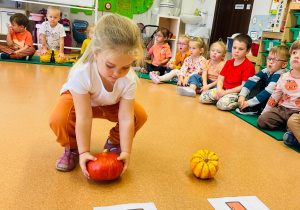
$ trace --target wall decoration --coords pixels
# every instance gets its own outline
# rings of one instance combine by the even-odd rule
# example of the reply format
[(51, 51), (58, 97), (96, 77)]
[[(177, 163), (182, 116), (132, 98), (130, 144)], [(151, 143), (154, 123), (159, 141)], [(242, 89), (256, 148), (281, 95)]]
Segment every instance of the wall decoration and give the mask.
[(250, 36), (257, 39), (253, 39), (256, 40), (260, 37), (261, 37), (263, 31), (271, 31), (272, 29), (272, 25), (274, 24), (276, 15), (254, 15), (251, 22), (252, 22), (249, 26), (249, 36)]

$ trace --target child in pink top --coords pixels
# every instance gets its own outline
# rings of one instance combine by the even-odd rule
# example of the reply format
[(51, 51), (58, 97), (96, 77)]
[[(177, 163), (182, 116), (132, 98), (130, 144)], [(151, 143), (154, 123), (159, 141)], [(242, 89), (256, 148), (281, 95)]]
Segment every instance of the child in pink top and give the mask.
[(292, 45), (290, 50), (291, 54), (290, 64), (292, 68), (289, 72), (282, 74), (277, 83), (274, 89), (273, 93), (269, 99), (266, 106), (261, 115), (258, 119), (257, 124), (262, 128), (270, 130), (287, 130), (283, 138), (286, 144), (297, 146), (300, 146), (300, 119), (299, 115), (300, 109), (300, 40), (296, 40)]
[(197, 88), (201, 93), (213, 88), (215, 88), (217, 84), (217, 78), (225, 63), (224, 59), (225, 57), (226, 51), (226, 47), (223, 41), (216, 41), (211, 45), (210, 50), (210, 60), (206, 61), (204, 65), (204, 69), (202, 75), (197, 74), (193, 74), (189, 79), (188, 84), (189, 82), (189, 87), (178, 87), (177, 90), (180, 95), (186, 96), (195, 97)]
[[(167, 65), (167, 64), (172, 57), (172, 53), (170, 47), (167, 42), (169, 38), (171, 38), (174, 34), (170, 33), (168, 29), (163, 27), (159, 27), (156, 31), (155, 36), (156, 44), (151, 47), (149, 51), (150, 54), (152, 59), (152, 64), (146, 63), (146, 72), (153, 72), (153, 71), (158, 74), (163, 75), (166, 69)], [(142, 69), (142, 72), (145, 72), (145, 69)]]
[(159, 84), (162, 81), (167, 81), (174, 77), (174, 76), (178, 76), (179, 80), (178, 79), (177, 85), (182, 86), (187, 86), (188, 82), (190, 76), (194, 74), (202, 74), (203, 69), (203, 65), (206, 60), (206, 59), (201, 55), (206, 54), (207, 48), (207, 46), (203, 39), (199, 37), (194, 37), (189, 43), (189, 52), (190, 56), (185, 59), (181, 69), (174, 69), (170, 72), (162, 76), (159, 76), (151, 72), (149, 73), (150, 77), (155, 84)]

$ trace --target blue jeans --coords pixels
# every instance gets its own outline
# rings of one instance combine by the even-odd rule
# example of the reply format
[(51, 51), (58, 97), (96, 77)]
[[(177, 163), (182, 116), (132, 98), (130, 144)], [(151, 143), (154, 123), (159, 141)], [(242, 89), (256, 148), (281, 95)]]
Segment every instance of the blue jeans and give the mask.
[[(198, 88), (201, 88), (203, 85), (203, 81), (202, 76), (197, 74), (194, 74), (190, 76), (189, 81), (188, 80), (189, 85), (193, 84), (194, 85)], [(215, 82), (208, 79), (207, 80), (207, 84), (208, 84)], [(212, 89), (218, 87), (216, 86), (215, 86), (210, 89)]]

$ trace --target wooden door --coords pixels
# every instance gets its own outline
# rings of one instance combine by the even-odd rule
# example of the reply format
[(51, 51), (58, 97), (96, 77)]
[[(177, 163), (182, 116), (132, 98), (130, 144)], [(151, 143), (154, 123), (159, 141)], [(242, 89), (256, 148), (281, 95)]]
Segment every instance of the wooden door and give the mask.
[(212, 29), (210, 43), (217, 41), (220, 37), (226, 44), (227, 40), (227, 37), (231, 37), (234, 33), (242, 33), (247, 34), (248, 32), (254, 0), (217, 0), (216, 3), (215, 11)]

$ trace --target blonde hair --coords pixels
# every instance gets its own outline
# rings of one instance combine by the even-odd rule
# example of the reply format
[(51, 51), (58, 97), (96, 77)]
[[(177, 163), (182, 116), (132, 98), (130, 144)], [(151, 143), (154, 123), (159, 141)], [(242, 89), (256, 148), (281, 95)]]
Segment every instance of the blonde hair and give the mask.
[(191, 37), (190, 36), (185, 34), (181, 34), (178, 39), (179, 40), (180, 39), (184, 39), (188, 44), (191, 39)]
[(91, 30), (94, 30), (95, 26), (95, 24), (94, 23), (90, 24), (87, 28), (86, 31), (87, 35)]
[(200, 50), (202, 48), (204, 49), (201, 55), (204, 56), (202, 55), (206, 55), (207, 51), (207, 45), (203, 39), (204, 38), (199, 37), (195, 37), (191, 39), (190, 42), (195, 42)]
[(220, 40), (216, 41), (213, 43), (212, 44), (210, 47), (210, 51), (214, 46), (219, 45), (222, 49), (222, 53), (225, 55), (227, 51), (227, 49), (225, 43), (221, 40), (223, 39), (218, 39)]
[(289, 59), (290, 55), (288, 47), (284, 45), (279, 45), (277, 46), (276, 46), (270, 49), (269, 53), (271, 53), (275, 55), (277, 55), (283, 58), (287, 61)]
[(47, 14), (51, 9), (51, 11), (59, 13), (59, 16), (61, 12), (58, 6), (49, 6), (47, 9)]
[[(141, 42), (140, 30), (135, 22), (128, 18), (117, 14), (111, 14), (102, 16), (95, 26), (94, 35), (84, 53), (71, 69), (69, 74), (69, 78), (76, 69), (81, 65), (87, 63), (91, 63), (94, 59), (94, 54), (105, 51), (111, 51), (111, 53), (115, 53), (121, 55), (125, 54), (135, 56), (138, 63), (142, 61), (143, 55), (143, 50)], [(131, 68), (132, 72), (134, 70)]]

